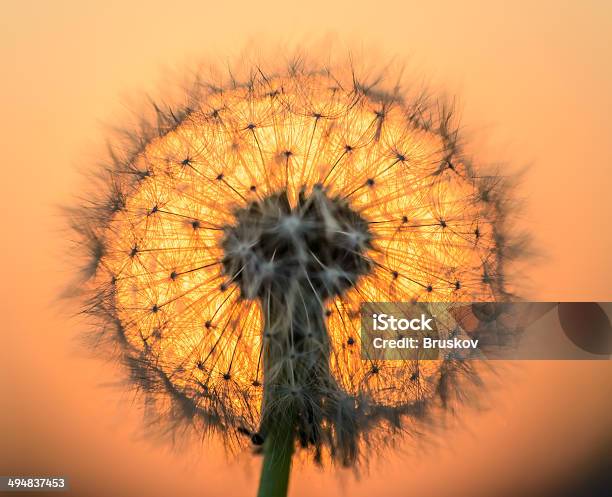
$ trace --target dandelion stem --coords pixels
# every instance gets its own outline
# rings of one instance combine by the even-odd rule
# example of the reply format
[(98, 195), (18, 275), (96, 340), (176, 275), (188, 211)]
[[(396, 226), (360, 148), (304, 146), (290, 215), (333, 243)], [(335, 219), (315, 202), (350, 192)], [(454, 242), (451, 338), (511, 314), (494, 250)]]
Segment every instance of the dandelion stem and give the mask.
[(293, 449), (294, 448), (292, 423), (285, 423), (274, 425), (268, 434), (264, 446), (264, 456), (259, 486), (258, 497), (286, 497), (287, 494)]

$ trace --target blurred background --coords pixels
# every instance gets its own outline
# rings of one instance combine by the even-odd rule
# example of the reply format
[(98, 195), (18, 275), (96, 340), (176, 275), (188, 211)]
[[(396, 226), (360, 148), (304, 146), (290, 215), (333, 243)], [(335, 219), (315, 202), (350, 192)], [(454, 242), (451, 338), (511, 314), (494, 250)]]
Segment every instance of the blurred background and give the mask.
[[(207, 442), (174, 449), (143, 437), (141, 404), (117, 386), (123, 377), (111, 362), (91, 359), (78, 339), (86, 324), (70, 316), (76, 309), (58, 298), (74, 276), (60, 206), (73, 203), (85, 181), (78, 172), (92, 167), (104, 152), (105, 123), (113, 123), (126, 114), (125, 103), (143, 90), (155, 95), (165, 77), (208, 55), (222, 63), (251, 47), (315, 44), (405, 60), (415, 79), (455, 95), (472, 151), (483, 161), (500, 161), (502, 172), (513, 173), (526, 169), (518, 193), (524, 200), (518, 226), (531, 232), (538, 254), (525, 269), (510, 276), (524, 296), (541, 300), (612, 300), (612, 231), (610, 227), (610, 193), (612, 189), (612, 63), (612, 3), (607, 1), (421, 2), (404, 1), (214, 2), (165, 2), (1, 0), (0, 25), (0, 169), (0, 259), (2, 270), (0, 296), (0, 475), (68, 475), (74, 496), (243, 496), (256, 494), (260, 459), (246, 454), (228, 460), (220, 446)], [(455, 427), (419, 442), (404, 441), (398, 449), (374, 461), (357, 479), (351, 472), (319, 470), (303, 463), (294, 469), (290, 495), (406, 496), (609, 495), (612, 454), (612, 362), (534, 362), (512, 363), (500, 370), (485, 411), (463, 411)]]

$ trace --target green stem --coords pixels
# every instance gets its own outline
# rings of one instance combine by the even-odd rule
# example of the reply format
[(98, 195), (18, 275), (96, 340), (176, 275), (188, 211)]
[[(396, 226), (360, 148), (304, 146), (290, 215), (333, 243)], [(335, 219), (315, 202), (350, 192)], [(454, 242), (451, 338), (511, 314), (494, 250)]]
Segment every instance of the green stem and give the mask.
[(282, 423), (284, 424), (271, 426), (266, 438), (264, 445), (264, 456), (259, 486), (258, 497), (286, 497), (287, 495), (292, 455), (294, 447), (293, 435), (293, 431), (290, 423)]

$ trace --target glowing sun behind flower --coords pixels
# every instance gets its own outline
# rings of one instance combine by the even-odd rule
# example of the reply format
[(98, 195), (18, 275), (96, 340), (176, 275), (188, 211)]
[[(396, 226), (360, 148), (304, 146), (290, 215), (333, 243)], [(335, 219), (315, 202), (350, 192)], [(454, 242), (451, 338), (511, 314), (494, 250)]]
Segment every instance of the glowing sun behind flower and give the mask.
[(430, 407), (448, 402), (458, 377), (469, 372), (469, 364), (448, 358), (437, 361), (395, 361), (363, 360), (360, 355), (359, 307), (362, 302), (461, 301), (496, 301), (504, 294), (501, 273), (503, 252), (502, 217), (496, 179), (478, 177), (461, 154), (448, 111), (429, 108), (423, 99), (400, 98), (341, 75), (293, 68), (285, 74), (267, 76), (259, 71), (245, 83), (204, 89), (183, 109), (158, 113), (157, 134), (143, 134), (136, 146), (110, 168), (110, 195), (81, 211), (78, 226), (91, 247), (94, 269), (90, 284), (94, 294), (86, 311), (102, 317), (115, 328), (134, 379), (149, 395), (157, 415), (188, 421), (203, 431), (214, 430), (235, 441), (260, 444), (271, 437), (292, 452), (295, 445), (312, 449), (317, 459), (329, 458), (351, 466), (359, 456), (361, 444), (377, 429), (402, 429), (404, 419), (424, 417)]

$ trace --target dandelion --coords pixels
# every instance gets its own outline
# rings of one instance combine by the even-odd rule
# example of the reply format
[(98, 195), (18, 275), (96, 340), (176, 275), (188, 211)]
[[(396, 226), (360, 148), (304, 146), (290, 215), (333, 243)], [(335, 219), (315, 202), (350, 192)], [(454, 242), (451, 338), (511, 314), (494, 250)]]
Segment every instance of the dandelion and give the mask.
[(469, 363), (448, 357), (432, 360), (384, 361), (360, 356), (359, 307), (362, 302), (429, 302), (496, 301), (506, 298), (502, 268), (507, 255), (502, 181), (498, 177), (479, 176), (463, 153), (450, 106), (431, 104), (425, 96), (385, 90), (376, 80), (358, 77), (355, 72), (310, 67), (300, 61), (281, 71), (267, 73), (257, 67), (246, 79), (213, 86), (199, 80), (185, 105), (165, 110), (156, 105), (156, 121), (129, 135), (129, 147), (113, 147), (100, 193), (75, 212), (74, 224), (89, 252), (86, 313), (101, 318), (103, 332), (111, 332), (137, 386), (145, 392), (154, 418), (220, 435), (230, 444), (263, 446), (264, 460), (259, 495), (285, 495), (292, 453), (299, 451), (322, 463), (328, 461), (351, 467), (359, 462), (365, 446), (410, 429), (412, 421), (425, 420), (440, 406), (450, 406), (462, 393), (462, 379), (477, 379)]

